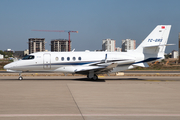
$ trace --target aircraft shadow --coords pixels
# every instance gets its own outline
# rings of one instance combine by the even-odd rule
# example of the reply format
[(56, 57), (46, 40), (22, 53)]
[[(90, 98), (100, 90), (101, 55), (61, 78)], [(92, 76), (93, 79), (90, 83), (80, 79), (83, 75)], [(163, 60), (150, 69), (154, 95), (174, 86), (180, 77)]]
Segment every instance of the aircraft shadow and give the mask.
[(128, 80), (132, 81), (133, 80), (144, 80), (146, 79), (133, 78), (114, 78), (110, 79), (112, 78), (108, 78), (105, 80), (122, 80), (120, 81), (124, 80), (127, 81)]
[(92, 82), (99, 82), (114, 81), (143, 81), (146, 79), (132, 78), (114, 78), (110, 79), (112, 78), (102, 79), (101, 78), (97, 80), (94, 80), (86, 78), (74, 78), (76, 79), (70, 78), (62, 78), (64, 79), (58, 78), (38, 78), (34, 77), (32, 78), (25, 78), (22, 80), (18, 80), (17, 78), (11, 79), (13, 78), (9, 79), (0, 79), (0, 81), (25, 81), (29, 80), (34, 81), (52, 81), (50, 80), (55, 81), (77, 81)]

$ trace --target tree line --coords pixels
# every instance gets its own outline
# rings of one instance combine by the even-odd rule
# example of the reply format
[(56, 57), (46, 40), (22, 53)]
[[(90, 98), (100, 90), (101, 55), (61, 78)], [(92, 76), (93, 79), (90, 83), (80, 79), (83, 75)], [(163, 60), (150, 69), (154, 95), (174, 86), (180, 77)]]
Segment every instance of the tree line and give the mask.
[(9, 52), (0, 50), (0, 54), (4, 56), (4, 58), (14, 57), (13, 56), (13, 52)]

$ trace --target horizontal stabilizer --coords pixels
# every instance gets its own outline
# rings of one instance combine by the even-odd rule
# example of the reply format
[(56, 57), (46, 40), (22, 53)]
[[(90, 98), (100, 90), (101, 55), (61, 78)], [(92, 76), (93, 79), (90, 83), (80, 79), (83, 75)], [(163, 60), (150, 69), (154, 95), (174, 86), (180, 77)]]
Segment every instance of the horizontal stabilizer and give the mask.
[(159, 45), (155, 45), (145, 46), (142, 47), (145, 48), (156, 47), (161, 46), (165, 46), (176, 45), (174, 44), (163, 44)]

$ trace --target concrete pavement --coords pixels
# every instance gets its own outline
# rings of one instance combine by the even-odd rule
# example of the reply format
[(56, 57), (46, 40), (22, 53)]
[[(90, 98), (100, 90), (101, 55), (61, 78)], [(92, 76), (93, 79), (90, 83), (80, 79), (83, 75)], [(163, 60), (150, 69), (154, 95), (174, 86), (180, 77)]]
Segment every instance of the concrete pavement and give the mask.
[(160, 120), (170, 120), (168, 119), (179, 120), (180, 118), (180, 86), (180, 81), (179, 77), (119, 77), (115, 76), (105, 77), (100, 77), (100, 80), (96, 81), (92, 81), (85, 78), (81, 76), (59, 76), (33, 77), (25, 76), (23, 81), (19, 81), (15, 76), (0, 76), (0, 120), (32, 120), (37, 119), (50, 120), (57, 120), (61, 119), (66, 120), (97, 120), (101, 119), (106, 120), (117, 120), (121, 119), (126, 120)]

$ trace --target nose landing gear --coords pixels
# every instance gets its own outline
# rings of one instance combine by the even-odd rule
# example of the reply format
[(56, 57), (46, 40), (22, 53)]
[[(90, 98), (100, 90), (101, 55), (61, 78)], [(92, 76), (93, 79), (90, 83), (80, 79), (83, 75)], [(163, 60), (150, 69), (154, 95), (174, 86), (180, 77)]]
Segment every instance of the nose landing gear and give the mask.
[(23, 76), (22, 78), (21, 73), (19, 73), (19, 77), (18, 80), (23, 80)]

